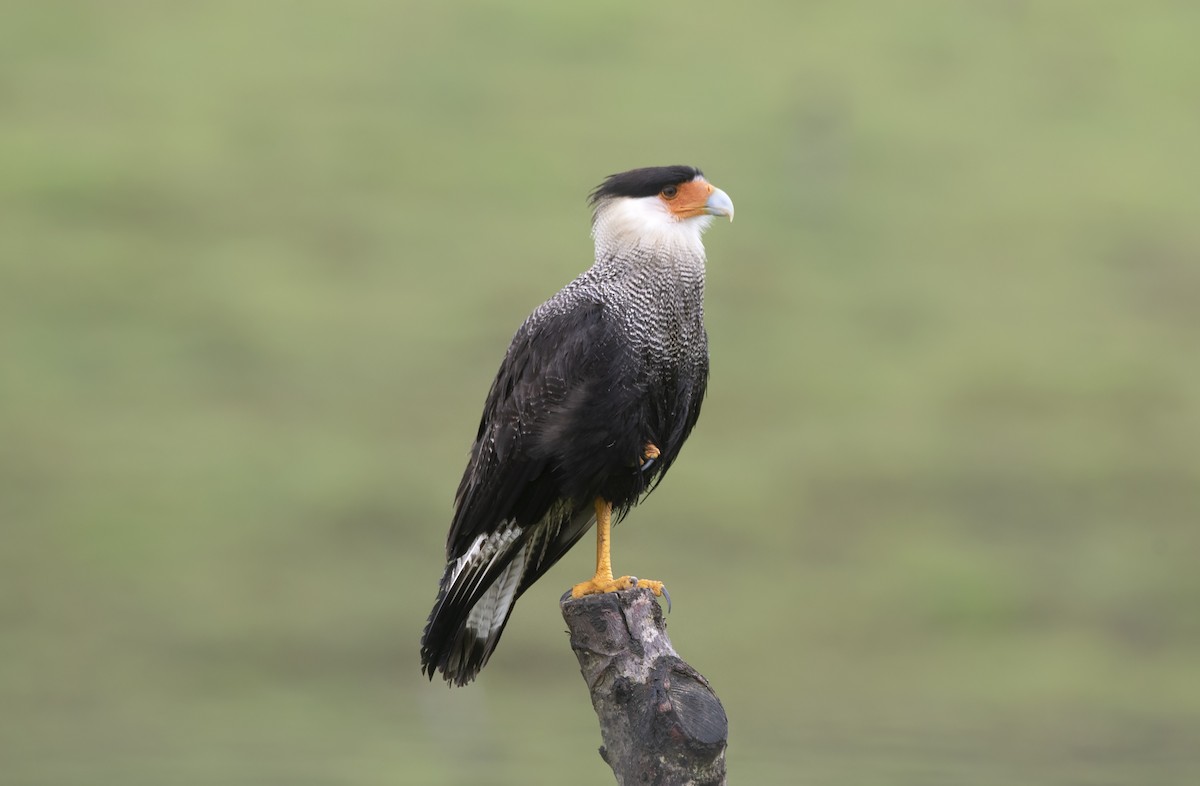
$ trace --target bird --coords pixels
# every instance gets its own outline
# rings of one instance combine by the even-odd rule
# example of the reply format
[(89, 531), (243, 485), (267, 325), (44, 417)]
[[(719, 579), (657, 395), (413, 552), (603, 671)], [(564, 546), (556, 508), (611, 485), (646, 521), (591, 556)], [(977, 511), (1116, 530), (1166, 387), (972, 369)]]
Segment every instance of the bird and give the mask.
[(670, 601), (662, 581), (612, 575), (611, 527), (657, 486), (674, 462), (697, 421), (708, 383), (709, 357), (703, 310), (706, 255), (701, 236), (717, 216), (734, 220), (734, 203), (696, 167), (677, 165), (638, 168), (609, 176), (590, 193), (594, 263), (531, 313), (516, 332), (488, 392), (467, 465), (455, 495), (453, 516), (447, 538), (445, 567), (421, 641), (421, 668), (431, 681), (438, 672), (450, 686), (463, 686), (475, 679), (495, 649), (518, 598), (596, 524), (597, 553), (594, 577), (571, 587), (573, 597), (642, 587)]

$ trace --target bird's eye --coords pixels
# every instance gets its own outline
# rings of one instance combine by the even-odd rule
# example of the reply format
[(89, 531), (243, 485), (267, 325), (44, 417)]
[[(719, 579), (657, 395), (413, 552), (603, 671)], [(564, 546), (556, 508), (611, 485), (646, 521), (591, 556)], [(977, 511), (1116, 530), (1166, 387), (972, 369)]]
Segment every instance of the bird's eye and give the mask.
[(668, 200), (674, 199), (678, 193), (678, 188), (674, 185), (665, 186), (661, 191), (661, 196)]

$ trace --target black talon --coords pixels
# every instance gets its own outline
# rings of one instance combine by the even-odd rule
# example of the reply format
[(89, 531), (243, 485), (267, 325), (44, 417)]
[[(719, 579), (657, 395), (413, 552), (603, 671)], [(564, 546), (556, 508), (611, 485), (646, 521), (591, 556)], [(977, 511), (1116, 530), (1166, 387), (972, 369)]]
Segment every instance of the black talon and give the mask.
[(664, 585), (662, 588), (662, 593), (666, 600), (668, 613), (670, 613), (671, 609), (671, 599), (669, 593)]

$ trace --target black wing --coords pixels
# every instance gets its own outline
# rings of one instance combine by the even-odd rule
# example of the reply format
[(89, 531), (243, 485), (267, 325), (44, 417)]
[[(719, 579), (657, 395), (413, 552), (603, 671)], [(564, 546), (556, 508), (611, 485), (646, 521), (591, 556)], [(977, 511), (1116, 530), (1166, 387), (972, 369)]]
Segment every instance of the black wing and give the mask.
[[(659, 480), (674, 461), (698, 417), (706, 386), (708, 365), (706, 346), (691, 354), (692, 366), (665, 369), (627, 342), (619, 324), (599, 302), (588, 301), (565, 310), (536, 314), (517, 332), (489, 392), (469, 462), (459, 486), (447, 546), (447, 566), (422, 641), (422, 667), (430, 677), (439, 670), (448, 681), (463, 685), (477, 674), (495, 648), (517, 598), (584, 536), (594, 520), (593, 502), (597, 496), (612, 502), (618, 518)], [(644, 447), (652, 441), (662, 454), (645, 467)]]
[[(600, 302), (587, 302), (568, 311), (527, 322), (516, 334), (489, 392), (470, 459), (457, 491), (454, 516), (447, 541), (447, 558), (462, 556), (480, 534), (491, 534), (501, 522), (511, 521), (521, 528), (539, 523), (550, 509), (566, 497), (586, 503), (591, 482), (612, 462), (606, 459), (621, 449), (612, 444), (614, 428), (637, 401), (636, 371), (627, 361), (619, 332), (612, 327)], [(637, 447), (628, 447), (626, 459), (631, 462)], [(586, 458), (600, 452), (601, 460)]]
[(640, 418), (630, 417), (645, 394), (638, 384), (639, 366), (599, 302), (587, 302), (567, 311), (544, 314), (528, 320), (516, 334), (489, 392), (469, 462), (456, 494), (455, 511), (447, 541), (447, 567), (422, 642), (423, 668), (430, 676), (439, 669), (448, 680), (461, 684), (476, 675), (496, 645), (516, 598), (562, 556), (592, 524), (592, 500), (612, 472), (636, 478), (641, 438), (637, 433)]

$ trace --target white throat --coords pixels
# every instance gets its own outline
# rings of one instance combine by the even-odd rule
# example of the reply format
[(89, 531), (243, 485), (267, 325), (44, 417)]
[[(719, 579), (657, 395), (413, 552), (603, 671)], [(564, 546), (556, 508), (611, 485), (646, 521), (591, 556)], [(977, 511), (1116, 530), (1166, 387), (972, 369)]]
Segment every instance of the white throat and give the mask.
[(592, 231), (598, 260), (605, 257), (622, 256), (635, 249), (662, 253), (672, 257), (704, 257), (704, 250), (701, 238), (703, 233), (712, 223), (712, 216), (706, 215), (681, 220), (672, 214), (657, 196), (640, 198), (620, 197), (603, 200), (596, 208)]

